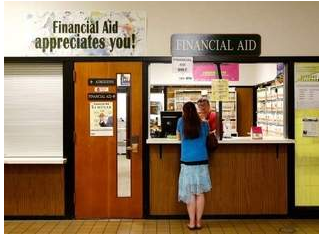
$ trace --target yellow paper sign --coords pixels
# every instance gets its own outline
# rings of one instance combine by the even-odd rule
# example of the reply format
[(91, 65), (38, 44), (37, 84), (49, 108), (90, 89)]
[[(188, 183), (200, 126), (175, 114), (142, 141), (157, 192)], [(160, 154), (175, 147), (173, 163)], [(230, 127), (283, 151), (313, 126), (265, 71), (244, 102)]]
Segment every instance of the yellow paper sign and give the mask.
[(212, 80), (212, 91), (211, 100), (214, 101), (229, 101), (229, 93), (228, 80), (222, 79), (214, 79), (216, 80)]

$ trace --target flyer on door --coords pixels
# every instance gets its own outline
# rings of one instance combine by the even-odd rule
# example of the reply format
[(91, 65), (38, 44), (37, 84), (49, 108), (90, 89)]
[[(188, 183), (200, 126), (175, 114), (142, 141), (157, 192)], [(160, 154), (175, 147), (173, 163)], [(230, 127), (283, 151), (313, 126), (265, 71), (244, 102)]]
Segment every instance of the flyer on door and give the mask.
[(113, 136), (113, 102), (90, 102), (90, 136)]

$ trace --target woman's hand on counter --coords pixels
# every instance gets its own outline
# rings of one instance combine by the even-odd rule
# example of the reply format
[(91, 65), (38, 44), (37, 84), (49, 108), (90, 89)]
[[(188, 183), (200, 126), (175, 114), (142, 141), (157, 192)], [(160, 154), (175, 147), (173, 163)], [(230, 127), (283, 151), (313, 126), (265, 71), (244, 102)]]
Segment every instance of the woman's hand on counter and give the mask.
[(181, 140), (181, 137), (179, 132), (176, 132), (176, 136), (177, 140)]

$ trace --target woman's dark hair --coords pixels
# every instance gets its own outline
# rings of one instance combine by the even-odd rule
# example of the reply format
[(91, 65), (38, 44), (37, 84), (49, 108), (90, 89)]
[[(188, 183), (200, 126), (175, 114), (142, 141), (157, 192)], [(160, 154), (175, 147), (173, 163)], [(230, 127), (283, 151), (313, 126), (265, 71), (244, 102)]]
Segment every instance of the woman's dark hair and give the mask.
[(201, 124), (201, 120), (198, 114), (194, 103), (190, 102), (188, 102), (184, 104), (183, 108), (183, 112), (184, 130), (183, 128), (184, 133), (184, 137), (188, 139), (193, 139), (198, 138), (200, 134)]

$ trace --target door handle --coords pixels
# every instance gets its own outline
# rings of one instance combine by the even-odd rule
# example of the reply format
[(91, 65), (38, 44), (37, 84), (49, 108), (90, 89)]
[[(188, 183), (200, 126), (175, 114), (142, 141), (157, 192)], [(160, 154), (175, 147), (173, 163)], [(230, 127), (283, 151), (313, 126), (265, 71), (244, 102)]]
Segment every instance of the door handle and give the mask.
[(127, 146), (126, 149), (128, 151), (132, 151), (130, 152), (137, 153), (138, 151), (138, 144), (132, 144), (131, 146)]

